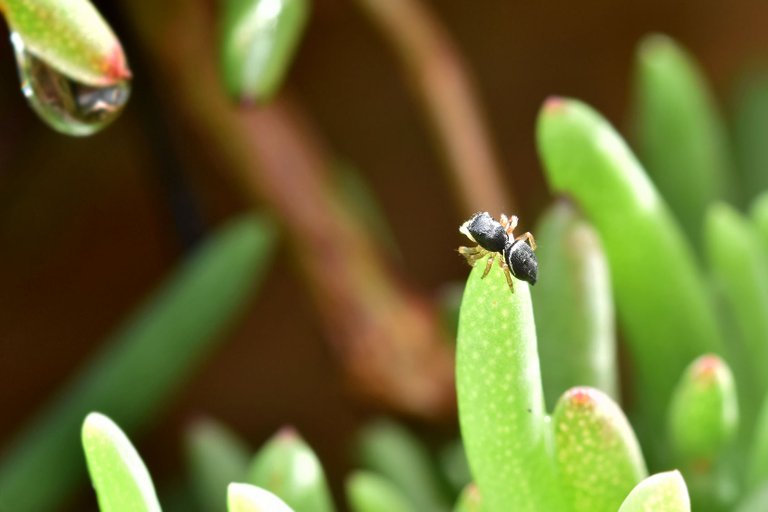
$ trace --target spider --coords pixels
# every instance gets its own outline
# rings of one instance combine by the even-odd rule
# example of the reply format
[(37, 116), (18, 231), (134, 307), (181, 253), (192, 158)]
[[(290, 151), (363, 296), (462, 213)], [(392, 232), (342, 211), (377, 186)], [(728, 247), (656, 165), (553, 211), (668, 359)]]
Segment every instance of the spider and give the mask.
[(482, 279), (487, 276), (498, 253), (502, 256), (499, 263), (504, 272), (510, 289), (514, 292), (513, 276), (518, 279), (525, 281), (533, 285), (537, 280), (538, 262), (533, 251), (536, 247), (535, 239), (529, 231), (512, 239), (513, 233), (519, 219), (514, 215), (509, 218), (502, 213), (499, 221), (494, 220), (487, 212), (478, 212), (460, 226), (459, 231), (478, 245), (471, 247), (459, 247), (458, 251), (467, 261), (471, 266), (490, 253)]

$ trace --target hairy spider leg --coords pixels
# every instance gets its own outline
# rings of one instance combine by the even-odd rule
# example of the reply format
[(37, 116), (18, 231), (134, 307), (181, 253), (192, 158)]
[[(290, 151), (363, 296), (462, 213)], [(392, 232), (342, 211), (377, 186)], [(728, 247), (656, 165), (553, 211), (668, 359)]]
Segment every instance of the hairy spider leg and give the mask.
[(508, 218), (505, 214), (500, 214), (500, 221), (501, 225), (505, 228), (505, 230), (508, 235), (512, 235), (514, 231), (518, 224), (518, 217), (514, 215)]
[(530, 232), (526, 232), (514, 239), (517, 241), (525, 239), (531, 247), (531, 248), (535, 250), (537, 248), (535, 240), (533, 236)]
[(503, 268), (504, 273), (509, 287), (512, 293), (514, 293), (514, 287), (513, 280), (511, 272), (509, 268), (505, 263), (502, 268)]
[(486, 255), (488, 251), (479, 246), (469, 247), (462, 246), (458, 248), (458, 252), (462, 255), (470, 266), (474, 266), (477, 261)]
[(483, 274), (482, 273), (481, 279), (484, 279), (489, 273), (492, 267), (494, 261), (497, 255), (497, 253), (492, 253), (489, 257), (487, 261), (486, 267)]

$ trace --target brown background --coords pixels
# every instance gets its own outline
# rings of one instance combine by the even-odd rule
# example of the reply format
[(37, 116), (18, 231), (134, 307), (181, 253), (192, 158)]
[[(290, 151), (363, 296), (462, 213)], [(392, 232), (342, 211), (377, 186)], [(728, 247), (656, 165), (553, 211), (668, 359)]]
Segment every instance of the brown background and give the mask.
[[(204, 232), (245, 206), (241, 197), (216, 166), (199, 163), (185, 155), (184, 132), (161, 99), (170, 92), (150, 89), (145, 58), (134, 43), (131, 29), (115, 5), (97, 2), (123, 39), (136, 76), (131, 102), (122, 118), (103, 133), (82, 141), (53, 134), (35, 118), (20, 95), (9, 44), (0, 44), (0, 340), (0, 447), (15, 433)], [(429, 1), (469, 62), (501, 158), (528, 228), (548, 200), (532, 143), (534, 119), (542, 99), (553, 93), (579, 97), (594, 105), (620, 126), (625, 123), (635, 43), (646, 32), (662, 31), (676, 38), (697, 56), (724, 105), (738, 72), (768, 55), (768, 4), (762, 1), (634, 2), (603, 1), (573, 2), (492, 0), (458, 1)], [(348, 0), (319, 0), (287, 86), (308, 111), (330, 147), (359, 168), (377, 196), (405, 256), (402, 272), (425, 291), (433, 292), (446, 283), (464, 278), (466, 270), (452, 249), (461, 241), (455, 229), (460, 220), (424, 122), (388, 47)], [(345, 449), (353, 429), (376, 408), (350, 399), (286, 249), (282, 247), (259, 295), (219, 349), (137, 445), (158, 479), (179, 472), (179, 436), (186, 421), (202, 413), (232, 425), (255, 445), (284, 423), (296, 424), (337, 477), (346, 466)]]

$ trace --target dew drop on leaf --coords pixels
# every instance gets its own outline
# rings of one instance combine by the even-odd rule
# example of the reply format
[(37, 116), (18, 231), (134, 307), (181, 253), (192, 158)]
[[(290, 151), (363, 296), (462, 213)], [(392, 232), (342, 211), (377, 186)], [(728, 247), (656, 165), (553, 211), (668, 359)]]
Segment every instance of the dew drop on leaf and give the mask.
[(15, 32), (10, 35), (17, 62), (22, 91), (33, 110), (54, 130), (72, 136), (89, 136), (102, 129), (118, 117), (128, 100), (130, 93), (130, 82), (126, 80), (105, 86), (97, 86), (81, 83), (63, 74), (29, 51), (21, 37)]

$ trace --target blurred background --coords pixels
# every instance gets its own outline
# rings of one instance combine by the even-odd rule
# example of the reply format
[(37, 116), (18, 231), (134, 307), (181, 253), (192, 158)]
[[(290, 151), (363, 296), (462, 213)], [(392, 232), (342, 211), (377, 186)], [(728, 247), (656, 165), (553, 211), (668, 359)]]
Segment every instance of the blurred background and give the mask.
[[(268, 155), (282, 118), (298, 119), (299, 141), (320, 149), (329, 168), (341, 162), (355, 169), (376, 198), (399, 254), (388, 249), (385, 231), (368, 227), (350, 235), (368, 250), (339, 237), (339, 247), (300, 238), (302, 223), (311, 231), (319, 218), (300, 218), (306, 182), (289, 183), (302, 174), (275, 170), (253, 178), (263, 186), (255, 195), (230, 170), (233, 151), (221, 152), (215, 122), (205, 128), (205, 115), (184, 106), (197, 93), (209, 98), (219, 90), (201, 84), (212, 83), (213, 54), (184, 51), (210, 39), (217, 13), (215, 4), (192, 0), (156, 6), (154, 2), (95, 2), (121, 39), (134, 74), (132, 98), (121, 118), (101, 133), (82, 140), (59, 135), (39, 121), (20, 94), (13, 53), (6, 37), (0, 38), (0, 332), (0, 448), (6, 445), (124, 319), (202, 238), (233, 215), (251, 208), (271, 212), (280, 226), (287, 226), (263, 283), (216, 348), (136, 443), (159, 485), (181, 471), (180, 433), (187, 422), (204, 414), (224, 421), (256, 446), (282, 425), (293, 424), (316, 450), (335, 483), (348, 466), (347, 447), (354, 430), (367, 419), (384, 412), (397, 414), (439, 440), (456, 431), (450, 404), (450, 381), (437, 379), (440, 396), (419, 412), (419, 404), (398, 405), (395, 391), (357, 391), (361, 365), (349, 361), (346, 345), (354, 335), (338, 300), (323, 304), (326, 287), (311, 268), (335, 250), (381, 257), (385, 275), (396, 275), (400, 294), (423, 305), (428, 322), (452, 283), (462, 283), (468, 269), (455, 250), (463, 241), (456, 229), (471, 209), (451, 187), (451, 169), (419, 93), (420, 81), (404, 68), (390, 33), (385, 33), (355, 0), (315, 0), (307, 29), (280, 96), (277, 114), (253, 115), (257, 152)], [(521, 217), (522, 230), (529, 230), (549, 200), (534, 148), (534, 122), (540, 104), (550, 94), (582, 98), (623, 128), (630, 91), (636, 41), (649, 32), (665, 32), (686, 46), (699, 61), (724, 106), (741, 72), (768, 56), (768, 4), (756, 0), (687, 2), (545, 2), (419, 0), (447, 43), (438, 53), (459, 62), (473, 91), (505, 192), (502, 204)], [(335, 209), (332, 193), (316, 207)], [(386, 323), (397, 319), (397, 307), (387, 307)], [(82, 510), (93, 502), (82, 498), (71, 506)], [(450, 328), (440, 329), (440, 339), (451, 340)], [(277, 139), (275, 152), (290, 147)], [(257, 112), (258, 106), (231, 107)]]

